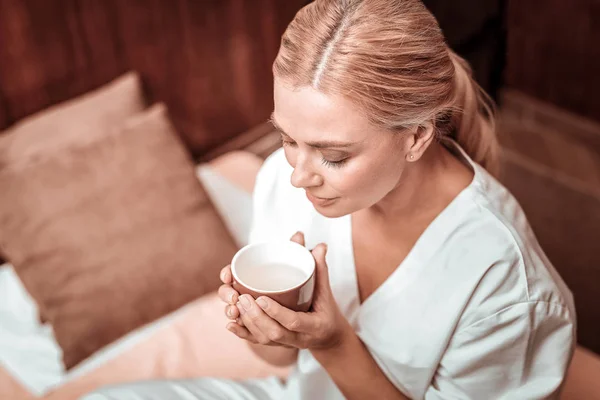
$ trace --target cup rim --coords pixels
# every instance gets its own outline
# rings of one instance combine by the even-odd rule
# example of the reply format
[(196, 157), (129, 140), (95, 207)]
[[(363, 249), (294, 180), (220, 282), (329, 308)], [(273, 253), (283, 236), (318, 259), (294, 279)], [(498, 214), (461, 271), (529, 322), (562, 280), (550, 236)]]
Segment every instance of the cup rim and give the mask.
[[(283, 241), (266, 241), (249, 244), (241, 248), (234, 256), (230, 265), (231, 272), (234, 279), (239, 284), (254, 292), (262, 294), (278, 294), (287, 293), (301, 287), (309, 281), (314, 276), (316, 269), (316, 263), (312, 254), (306, 247), (292, 241)], [(243, 282), (237, 275), (235, 266), (239, 257), (249, 249), (261, 245), (272, 245), (275, 244), (283, 244), (287, 245), (298, 246), (308, 252), (312, 260), (311, 262), (312, 270), (304, 280), (294, 286), (280, 290), (259, 290)]]

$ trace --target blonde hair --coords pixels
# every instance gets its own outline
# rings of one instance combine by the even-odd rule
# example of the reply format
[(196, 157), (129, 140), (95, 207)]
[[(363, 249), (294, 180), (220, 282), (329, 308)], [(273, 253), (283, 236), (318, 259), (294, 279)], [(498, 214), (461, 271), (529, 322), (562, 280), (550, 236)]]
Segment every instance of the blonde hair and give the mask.
[(449, 137), (457, 141), (470, 157), (492, 173), (498, 173), (498, 147), (495, 131), (493, 102), (472, 78), (468, 63), (448, 48), (435, 18), (419, 0), (316, 0), (299, 11), (283, 35), (279, 52), (273, 67), (275, 77), (295, 87), (310, 86), (325, 93), (345, 96), (362, 108), (372, 123), (393, 131), (433, 123), (440, 138)]

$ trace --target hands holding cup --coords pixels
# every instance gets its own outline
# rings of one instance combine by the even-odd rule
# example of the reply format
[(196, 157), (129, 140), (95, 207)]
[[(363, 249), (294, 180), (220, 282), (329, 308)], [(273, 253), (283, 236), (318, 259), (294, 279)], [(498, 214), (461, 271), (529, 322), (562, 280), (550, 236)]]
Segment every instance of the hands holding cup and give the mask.
[[(299, 348), (322, 349), (337, 345), (352, 328), (343, 316), (336, 303), (330, 288), (327, 265), (325, 261), (326, 245), (320, 244), (310, 253), (304, 246), (304, 238), (302, 233), (297, 233), (292, 238), (291, 243), (265, 243), (248, 246), (239, 251), (234, 258), (231, 266), (225, 267), (221, 272), (220, 277), (224, 284), (219, 289), (219, 296), (226, 304), (225, 313), (231, 321), (226, 328), (239, 337), (253, 343), (267, 345)], [(276, 265), (284, 271), (285, 265), (299, 269), (305, 274), (304, 279), (298, 278), (296, 284), (291, 287), (289, 281), (278, 290), (277, 285), (282, 279), (261, 276), (261, 272), (268, 271), (263, 265)], [(261, 288), (261, 278), (265, 284)]]

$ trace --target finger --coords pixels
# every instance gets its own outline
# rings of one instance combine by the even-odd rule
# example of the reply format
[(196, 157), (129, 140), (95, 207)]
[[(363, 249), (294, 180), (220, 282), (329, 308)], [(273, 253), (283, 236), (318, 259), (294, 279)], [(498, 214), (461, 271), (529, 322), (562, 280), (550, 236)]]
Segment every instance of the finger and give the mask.
[(286, 329), (293, 332), (314, 332), (318, 327), (317, 320), (311, 315), (306, 313), (296, 312), (285, 307), (270, 298), (262, 296), (258, 298), (256, 302), (266, 314)]
[(225, 306), (225, 313), (228, 319), (236, 321), (235, 320), (240, 316), (239, 311), (235, 305), (229, 305), (229, 304)]
[(228, 323), (226, 327), (229, 331), (233, 333), (240, 338), (256, 344), (258, 344), (257, 340), (256, 340), (248, 330), (248, 329), (235, 323)]
[[(235, 324), (231, 323), (231, 325), (228, 324), (227, 329), (231, 332), (235, 334), (239, 337), (252, 343), (256, 344), (260, 344), (245, 327), (242, 327)], [(278, 347), (291, 348), (295, 348), (292, 346), (284, 345), (273, 343), (268, 344), (268, 346)]]
[(246, 327), (261, 344), (267, 344), (274, 343), (292, 345), (295, 343), (295, 334), (281, 326), (278, 322), (273, 319), (266, 314), (251, 296), (245, 295), (240, 297), (242, 319)]
[(316, 268), (315, 275), (316, 273), (316, 278), (315, 297), (331, 292), (328, 267), (326, 262), (327, 244), (321, 243), (314, 248), (311, 252), (315, 260)]
[(220, 273), (220, 277), (221, 281), (225, 284), (231, 284), (232, 282), (232, 277), (230, 265), (227, 265), (222, 269)]
[(219, 287), (218, 292), (219, 298), (226, 303), (233, 305), (237, 303), (239, 296), (238, 292), (229, 285), (228, 284), (224, 284)]
[(266, 336), (254, 325), (252, 321), (244, 312), (240, 305), (239, 307), (241, 316), (240, 317), (241, 322), (243, 327), (248, 330), (255, 339), (257, 343), (266, 345), (270, 342)]
[(299, 244), (303, 246), (305, 246), (305, 240), (304, 235), (302, 232), (298, 231), (292, 236), (290, 240)]
[[(255, 316), (250, 316), (247, 311), (251, 306), (253, 300), (251, 296), (247, 295), (241, 295), (240, 299), (236, 305), (240, 313), (240, 318), (243, 324), (246, 328), (260, 344), (268, 344), (270, 341), (266, 335), (256, 326), (254, 322)], [(250, 304), (250, 306), (246, 306), (242, 304), (242, 302)]]

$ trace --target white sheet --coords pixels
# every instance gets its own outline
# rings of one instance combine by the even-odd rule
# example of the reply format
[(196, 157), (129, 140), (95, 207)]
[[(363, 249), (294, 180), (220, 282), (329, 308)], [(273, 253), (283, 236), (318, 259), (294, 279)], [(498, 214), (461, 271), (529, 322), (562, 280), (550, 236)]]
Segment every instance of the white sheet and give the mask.
[[(39, 324), (37, 306), (24, 288), (10, 265), (0, 265), (0, 364), (8, 371), (25, 387), (39, 397), (54, 387), (94, 369), (144, 338), (177, 315), (183, 308), (131, 333), (96, 353), (71, 371), (65, 373), (61, 360), (61, 351), (55, 340), (50, 326)], [(200, 165), (197, 169), (197, 174), (238, 245), (243, 247), (247, 242), (250, 228), (252, 209), (252, 196), (231, 183), (208, 167)]]

